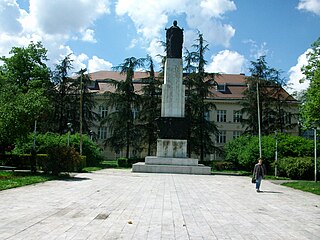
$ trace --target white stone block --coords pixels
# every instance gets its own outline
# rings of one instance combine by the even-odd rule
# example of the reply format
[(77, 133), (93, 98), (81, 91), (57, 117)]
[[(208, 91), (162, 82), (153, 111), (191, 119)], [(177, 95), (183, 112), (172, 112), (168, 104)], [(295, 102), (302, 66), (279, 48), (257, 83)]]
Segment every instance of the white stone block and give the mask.
[(145, 163), (149, 165), (178, 165), (193, 166), (197, 166), (198, 164), (198, 159), (190, 158), (177, 158), (165, 157), (147, 156), (145, 159)]
[(158, 139), (157, 142), (157, 157), (163, 157), (182, 158), (186, 158), (187, 156), (187, 140), (169, 139)]
[(171, 173), (188, 174), (209, 175), (211, 174), (211, 168), (200, 164), (197, 166), (193, 166), (173, 165), (150, 165), (140, 162), (139, 163), (133, 164), (132, 171), (135, 172), (156, 173)]
[(164, 83), (162, 86), (162, 96), (161, 117), (184, 117), (185, 113), (185, 87), (182, 83), (182, 59), (177, 59), (169, 58), (166, 60), (165, 67)]

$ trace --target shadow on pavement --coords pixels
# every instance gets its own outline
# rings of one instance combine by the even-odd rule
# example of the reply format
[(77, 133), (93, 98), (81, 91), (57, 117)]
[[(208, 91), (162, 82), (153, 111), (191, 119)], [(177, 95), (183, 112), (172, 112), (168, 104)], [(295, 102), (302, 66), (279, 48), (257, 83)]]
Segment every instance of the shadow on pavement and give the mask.
[(274, 193), (283, 194), (283, 192), (271, 191), (260, 191), (260, 193)]
[(70, 182), (75, 181), (80, 181), (91, 180), (91, 178), (81, 177), (72, 177), (68, 178), (60, 179), (62, 181), (72, 181)]

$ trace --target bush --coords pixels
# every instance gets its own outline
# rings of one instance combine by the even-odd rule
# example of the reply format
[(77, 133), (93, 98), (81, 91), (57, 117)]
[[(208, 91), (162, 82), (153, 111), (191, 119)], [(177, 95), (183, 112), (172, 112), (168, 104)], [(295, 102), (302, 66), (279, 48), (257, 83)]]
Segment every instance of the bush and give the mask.
[[(259, 156), (259, 140), (258, 136), (241, 136), (227, 143), (226, 143), (224, 147), (225, 155), (225, 160), (233, 162), (238, 168), (242, 170), (251, 171)], [(292, 136), (284, 134), (278, 134), (278, 157), (293, 157), (312, 156), (313, 152), (313, 141), (297, 136)], [(274, 135), (267, 136), (262, 136), (262, 156), (264, 160), (265, 165), (269, 168), (275, 159), (275, 150), (276, 140)]]
[(314, 167), (314, 159), (311, 157), (285, 157), (287, 158), (283, 158), (279, 159), (278, 163), (278, 167), (279, 175), (281, 176), (288, 177), (292, 179), (303, 179), (307, 180), (309, 179), (313, 179)]
[[(67, 146), (68, 138), (68, 134), (61, 135), (53, 133), (49, 133), (41, 134), (39, 133), (36, 137), (36, 152), (39, 153), (46, 154), (51, 148), (56, 146), (61, 145)], [(86, 158), (86, 164), (89, 166), (99, 166), (99, 164), (103, 159), (101, 154), (101, 150), (87, 135), (83, 135), (83, 142), (82, 153)], [(21, 139), (16, 142), (16, 146), (12, 153), (16, 154), (30, 154), (33, 150), (33, 139), (34, 135), (30, 134), (26, 139)], [(76, 149), (79, 149), (80, 143), (80, 134), (71, 134), (70, 137), (70, 146), (72, 146)]]
[(212, 162), (212, 170), (220, 171), (227, 170), (232, 170), (232, 171), (237, 169), (237, 168), (233, 162), (222, 161), (214, 162), (216, 161)]
[(56, 146), (51, 148), (50, 148), (48, 152), (48, 159), (47, 161), (43, 163), (43, 170), (46, 172), (50, 172), (54, 175), (57, 175), (62, 172), (71, 172), (76, 171), (81, 167), (81, 162), (85, 161), (80, 159), (81, 158), (78, 152), (72, 147), (60, 146)]
[(117, 159), (118, 165), (118, 167), (124, 167), (124, 168), (128, 167), (128, 159), (126, 158), (119, 158)]

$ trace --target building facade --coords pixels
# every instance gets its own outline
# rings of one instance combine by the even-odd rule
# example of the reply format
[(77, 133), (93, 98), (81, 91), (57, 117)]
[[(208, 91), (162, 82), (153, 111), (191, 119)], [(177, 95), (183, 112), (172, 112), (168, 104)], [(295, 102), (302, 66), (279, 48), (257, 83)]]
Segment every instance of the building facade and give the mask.
[[(216, 108), (207, 113), (206, 118), (211, 121), (214, 121), (218, 127), (219, 133), (215, 138), (215, 145), (222, 148), (227, 142), (241, 135), (245, 132), (246, 127), (241, 120), (247, 117), (241, 113), (242, 106), (241, 103), (244, 97), (243, 93), (247, 87), (246, 80), (246, 76), (242, 74), (221, 74), (216, 77), (216, 86), (213, 88), (211, 96), (206, 99), (215, 104)], [(96, 103), (96, 107), (94, 110), (102, 119), (114, 110), (108, 108), (106, 103), (107, 99), (106, 95), (110, 92), (114, 92), (115, 89), (110, 80), (123, 81), (126, 75), (122, 75), (118, 72), (108, 71), (98, 71), (100, 72), (91, 73), (90, 76), (93, 85), (89, 87), (94, 96)], [(113, 159), (117, 157), (121, 157), (126, 154), (123, 152), (114, 152), (107, 146), (105, 146), (105, 141), (110, 135), (108, 126), (97, 121), (94, 124), (91, 129), (94, 133), (95, 138), (97, 142), (104, 150), (104, 156), (109, 159)], [(296, 126), (289, 130), (285, 130), (290, 134), (295, 135), (299, 135), (298, 121), (297, 116), (299, 107), (298, 102), (284, 90), (281, 89), (283, 96), (284, 94), (289, 107), (286, 112), (290, 112), (286, 120)], [(144, 72), (136, 72), (133, 80), (135, 92), (140, 94), (143, 84), (142, 79), (147, 78), (148, 74)], [(138, 153), (133, 150), (129, 153), (131, 157), (146, 157), (146, 150)], [(206, 160), (220, 160), (222, 157), (214, 153), (206, 156)], [(136, 108), (133, 112), (134, 116), (139, 112)]]

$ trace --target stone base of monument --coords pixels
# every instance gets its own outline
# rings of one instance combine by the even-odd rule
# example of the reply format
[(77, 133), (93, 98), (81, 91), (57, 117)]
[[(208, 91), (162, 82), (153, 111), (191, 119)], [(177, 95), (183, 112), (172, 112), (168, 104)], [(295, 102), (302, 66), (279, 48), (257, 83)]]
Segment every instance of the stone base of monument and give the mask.
[(188, 174), (211, 175), (211, 168), (203, 165), (204, 164), (198, 164), (198, 159), (186, 158), (178, 158), (164, 157), (150, 156), (145, 157), (145, 162), (141, 162), (134, 164), (133, 163), (132, 172), (159, 173), (171, 173)]
[(192, 174), (199, 174), (207, 175), (211, 174), (211, 168), (198, 163), (198, 159), (187, 158), (187, 140), (173, 139), (157, 139), (157, 156), (148, 156), (145, 158), (145, 162), (141, 162), (133, 164), (132, 171), (135, 172), (158, 173), (169, 173)]

